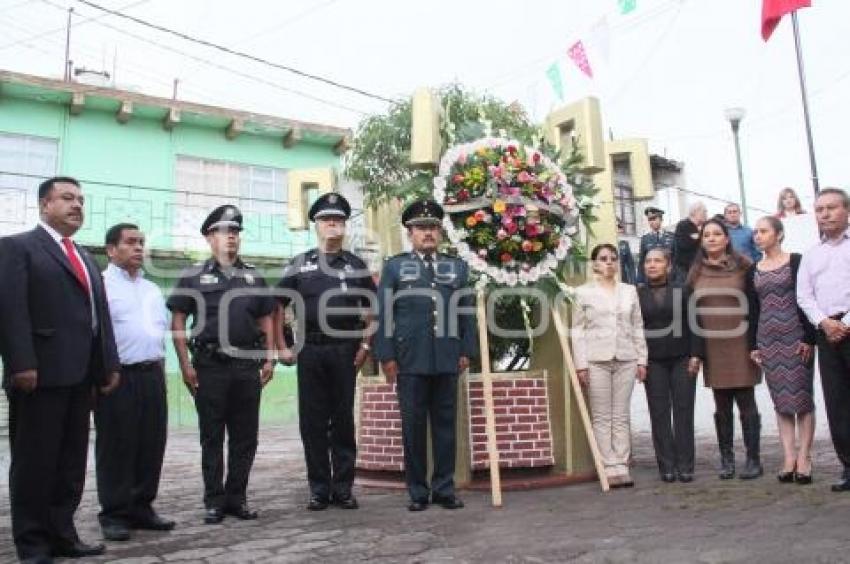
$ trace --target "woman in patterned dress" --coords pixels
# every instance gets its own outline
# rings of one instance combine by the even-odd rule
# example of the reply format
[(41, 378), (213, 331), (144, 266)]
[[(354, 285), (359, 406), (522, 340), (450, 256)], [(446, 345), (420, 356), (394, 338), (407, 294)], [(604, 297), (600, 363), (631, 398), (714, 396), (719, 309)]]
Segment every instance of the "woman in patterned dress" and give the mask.
[[(754, 240), (764, 253), (762, 260), (752, 266), (748, 274), (748, 284), (757, 298), (752, 322), (757, 324), (757, 349), (751, 353), (753, 361), (762, 366), (775, 409), (784, 458), (783, 466), (777, 477), (780, 482), (806, 484), (812, 482), (812, 472), (810, 452), (815, 426), (813, 392), (813, 347), (816, 336), (816, 331), (796, 304), (796, 282), (801, 254), (784, 252), (781, 245), (784, 235), (783, 224), (777, 217), (769, 216), (758, 220), (754, 230)], [(795, 449), (795, 424), (799, 434), (799, 449)]]

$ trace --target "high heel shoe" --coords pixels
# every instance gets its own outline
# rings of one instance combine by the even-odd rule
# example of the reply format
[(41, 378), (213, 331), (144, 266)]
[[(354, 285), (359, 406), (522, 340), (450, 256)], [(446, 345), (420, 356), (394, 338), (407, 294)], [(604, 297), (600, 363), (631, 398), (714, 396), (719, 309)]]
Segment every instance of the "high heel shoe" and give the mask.
[(781, 483), (791, 483), (795, 482), (797, 476), (796, 467), (797, 469), (796, 461), (791, 471), (782, 471), (777, 474), (777, 480)]
[(810, 485), (813, 481), (813, 475), (811, 461), (809, 458), (809, 472), (805, 473), (797, 472), (795, 466), (794, 482), (799, 485)]

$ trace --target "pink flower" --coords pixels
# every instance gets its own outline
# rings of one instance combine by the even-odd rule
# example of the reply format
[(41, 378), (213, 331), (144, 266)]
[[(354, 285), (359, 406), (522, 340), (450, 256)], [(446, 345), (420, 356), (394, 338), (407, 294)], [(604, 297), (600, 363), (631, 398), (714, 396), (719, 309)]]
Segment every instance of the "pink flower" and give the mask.
[(513, 222), (508, 223), (510, 224), (505, 225), (505, 227), (510, 235), (511, 235), (515, 234), (518, 230), (518, 225)]
[(523, 170), (518, 174), (517, 179), (520, 182), (524, 184), (530, 182), (533, 178), (527, 171)]
[(467, 160), (467, 156), (465, 153), (461, 153), (458, 158), (457, 161), (458, 163), (462, 165), (466, 164)]
[(502, 228), (497, 231), (497, 239), (502, 240), (503, 240), (508, 237), (508, 232), (503, 228)]
[(482, 248), (478, 250), (478, 256), (483, 259), (486, 259), (488, 252), (487, 254), (487, 250)]
[(539, 225), (530, 223), (526, 225), (525, 232), (528, 237), (534, 237), (540, 234), (541, 229), (540, 229)]
[(533, 245), (532, 241), (528, 240), (524, 240), (521, 246), (523, 251), (527, 253), (528, 252), (529, 252), (533, 249)]

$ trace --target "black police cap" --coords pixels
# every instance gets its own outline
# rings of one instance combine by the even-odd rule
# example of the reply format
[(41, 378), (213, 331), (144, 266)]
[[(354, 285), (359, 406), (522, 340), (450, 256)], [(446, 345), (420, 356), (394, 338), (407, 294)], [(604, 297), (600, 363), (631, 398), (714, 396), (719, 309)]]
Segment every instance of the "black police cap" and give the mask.
[(242, 230), (243, 217), (239, 209), (232, 205), (223, 205), (214, 209), (207, 217), (203, 223), (200, 230), (202, 235), (206, 235), (211, 230), (222, 228), (234, 228), (240, 231)]
[(650, 207), (645, 208), (644, 213), (646, 217), (654, 216), (658, 216), (663, 217), (665, 212), (661, 209), (653, 206), (648, 206)]
[(441, 225), (444, 214), (442, 207), (435, 201), (431, 199), (421, 199), (413, 202), (406, 207), (402, 213), (401, 221), (404, 226), (427, 225)]
[(350, 216), (351, 210), (351, 206), (345, 197), (340, 194), (333, 192), (329, 192), (317, 198), (310, 208), (308, 214), (308, 218), (312, 221), (326, 217), (341, 217), (347, 220)]

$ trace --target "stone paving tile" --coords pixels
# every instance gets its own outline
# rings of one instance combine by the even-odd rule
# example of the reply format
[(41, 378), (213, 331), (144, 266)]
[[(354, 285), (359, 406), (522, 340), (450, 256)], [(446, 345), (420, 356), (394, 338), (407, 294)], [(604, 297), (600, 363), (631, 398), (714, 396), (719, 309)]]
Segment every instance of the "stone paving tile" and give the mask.
[[(829, 440), (817, 440), (814, 486), (781, 485), (771, 476), (779, 462), (777, 438), (765, 436), (764, 459), (767, 475), (761, 480), (720, 482), (715, 475), (716, 448), (710, 437), (699, 437), (697, 478), (693, 484), (662, 484), (657, 478), (648, 433), (634, 436), (636, 488), (602, 494), (596, 484), (582, 484), (556, 489), (504, 493), (504, 509), (493, 509), (485, 492), (462, 492), (467, 509), (451, 512), (434, 507), (423, 513), (408, 513), (403, 492), (358, 488), (361, 510), (310, 512), (303, 509), (307, 496), (301, 447), (295, 426), (264, 428), (249, 493), (251, 503), (261, 512), (258, 521), (242, 522), (229, 518), (220, 526), (202, 525), (201, 483), (196, 432), (182, 431), (171, 434), (157, 510), (178, 521), (178, 527), (170, 533), (137, 532), (129, 543), (108, 543), (108, 554), (86, 562), (209, 564), (239, 563), (474, 562), (545, 563), (565, 562), (712, 563), (850, 562), (850, 494), (829, 493), (828, 484), (839, 472)], [(84, 540), (99, 540), (94, 476), (90, 473), (76, 523)], [(0, 498), (0, 563), (15, 562), (8, 517), (8, 497), (6, 487)], [(1, 445), (0, 457), (7, 455), (7, 444)]]

